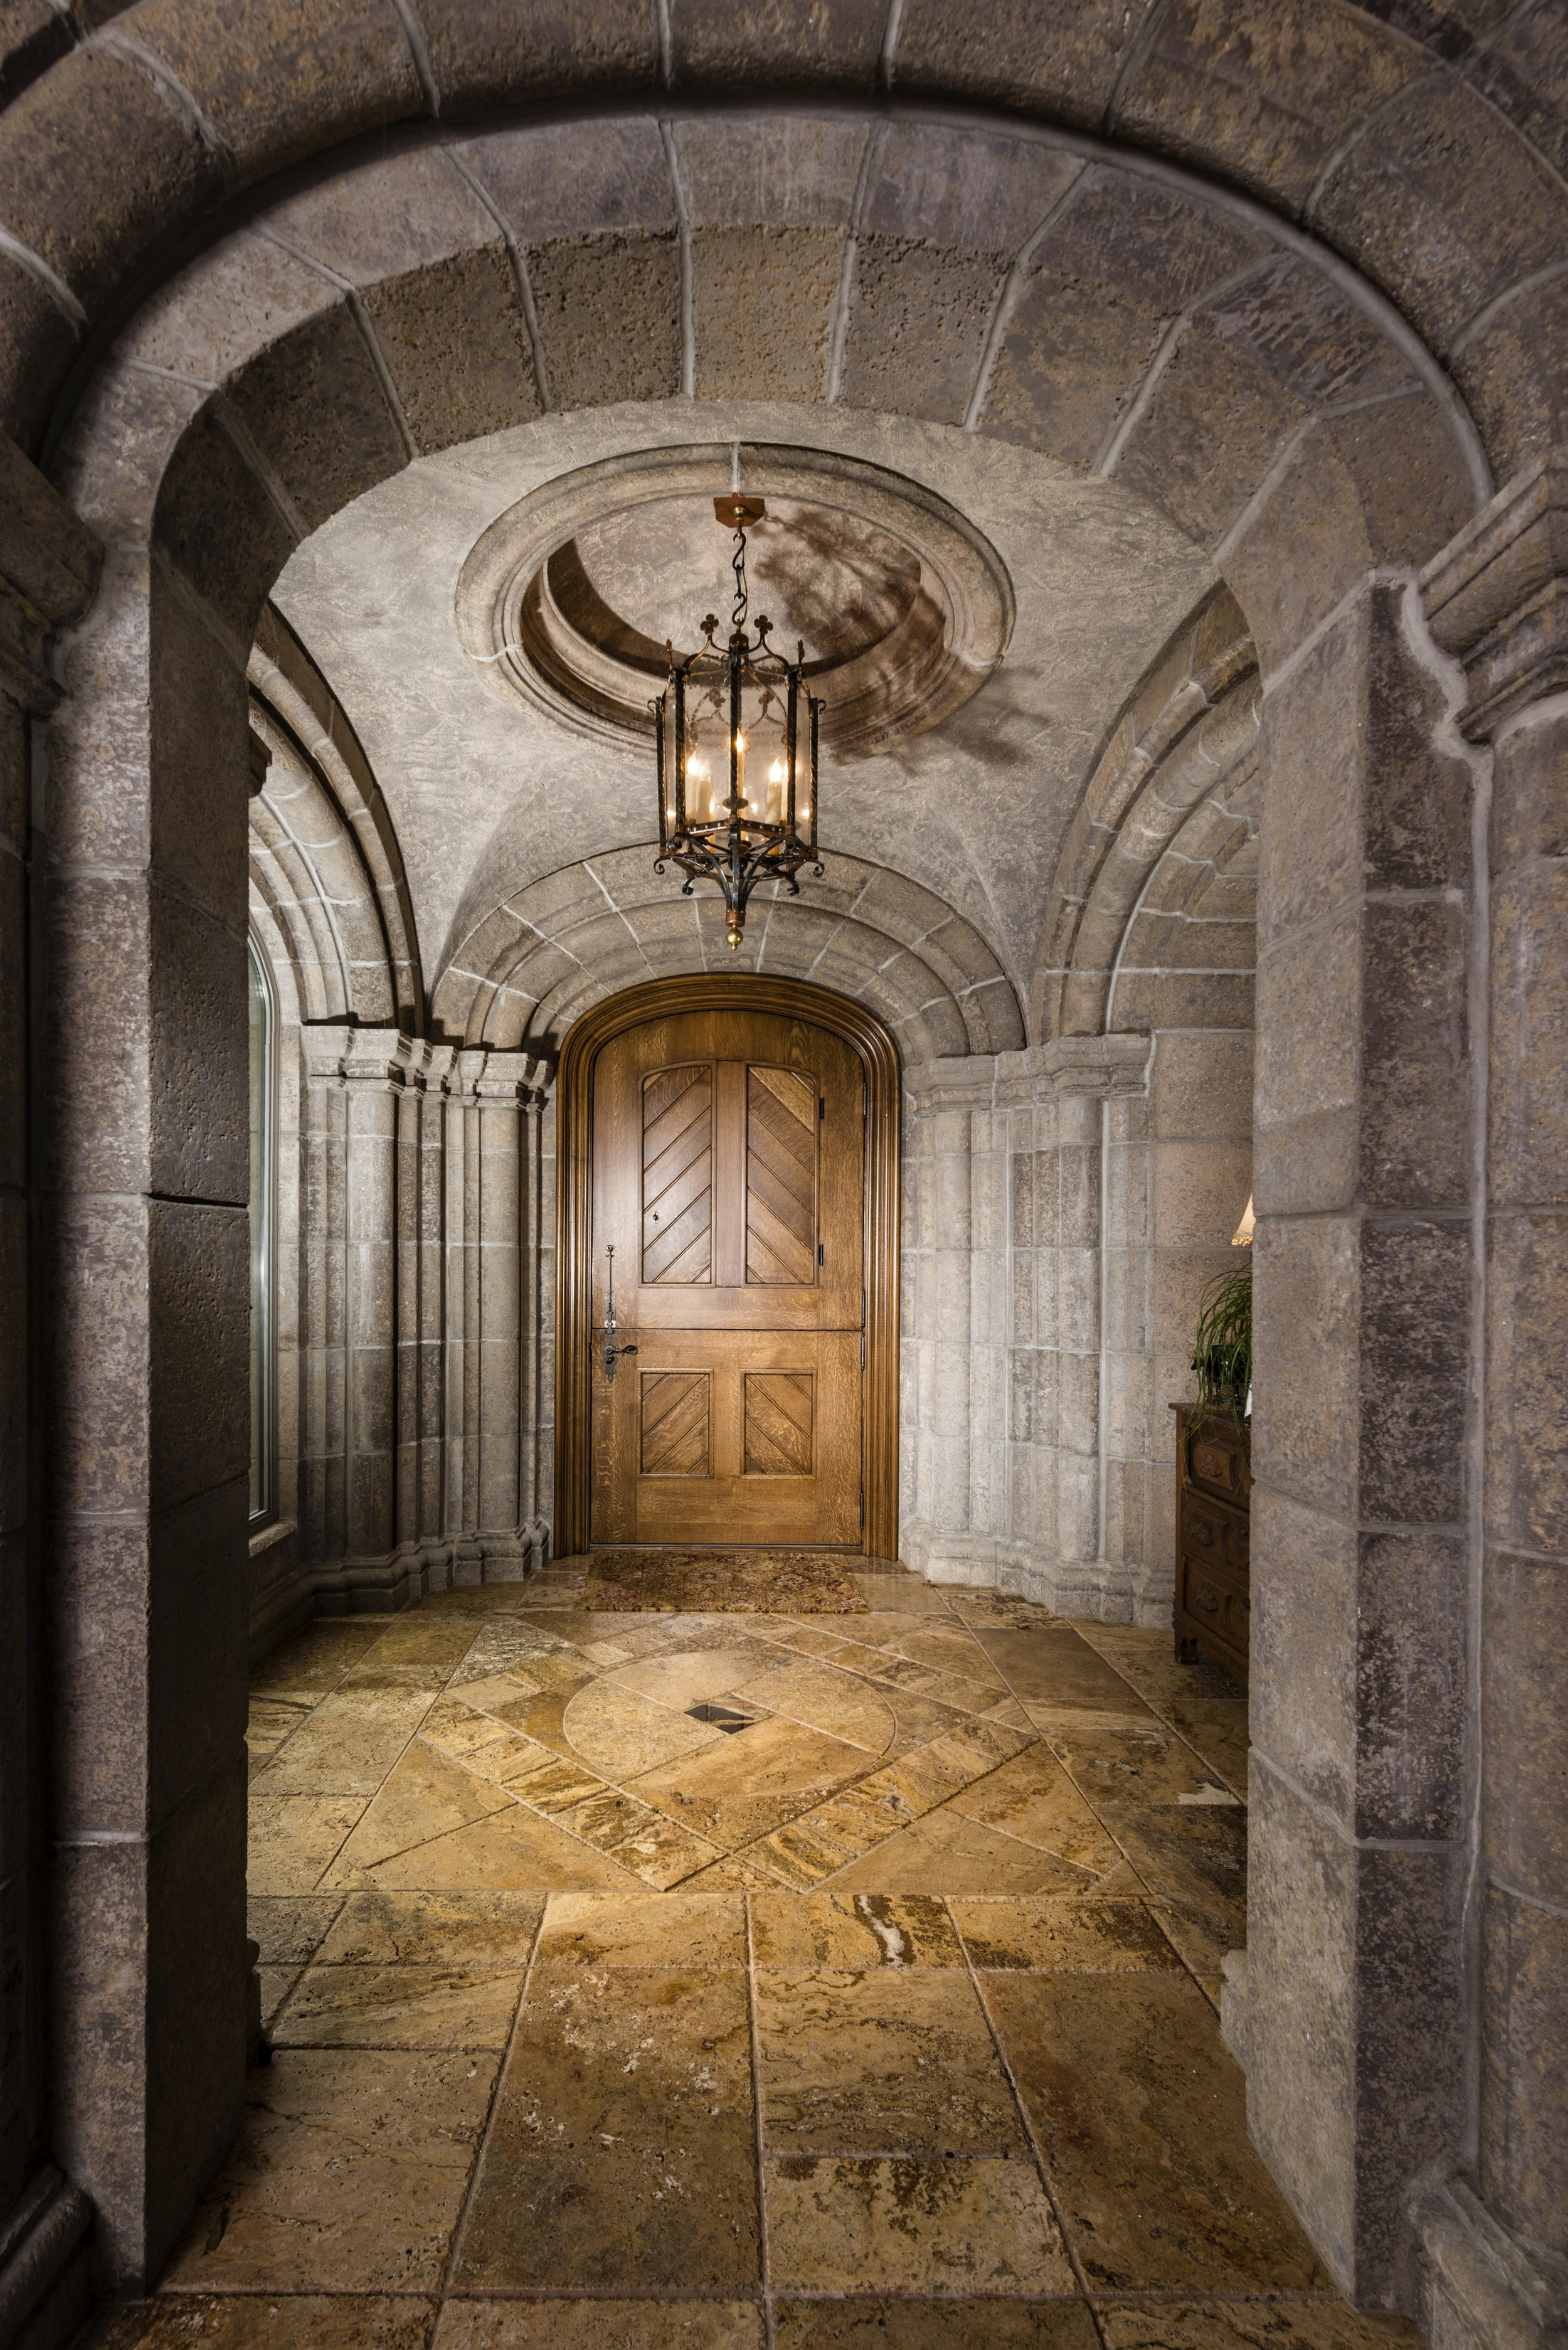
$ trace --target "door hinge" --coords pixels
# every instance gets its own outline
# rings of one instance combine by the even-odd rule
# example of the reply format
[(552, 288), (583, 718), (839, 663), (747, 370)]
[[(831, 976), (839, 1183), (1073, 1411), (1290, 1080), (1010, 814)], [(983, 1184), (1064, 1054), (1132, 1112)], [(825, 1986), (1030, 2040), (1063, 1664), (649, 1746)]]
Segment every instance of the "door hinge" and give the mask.
[(819, 1097), (819, 1121), (825, 1120), (826, 1115), (826, 1097)]
[(866, 1337), (863, 1330), (860, 1336), (860, 1367), (863, 1372), (866, 1367)]
[(867, 1082), (863, 1076), (862, 1092), (862, 1115), (864, 1122), (867, 1115), (868, 1107), (868, 1090)]
[(819, 1242), (817, 1251), (817, 1263), (820, 1268), (824, 1263), (825, 1260), (824, 1245)]
[(862, 1307), (860, 1326), (863, 1333), (866, 1327), (867, 1322), (867, 1290), (863, 1285), (862, 1294)]
[(865, 1499), (864, 1487), (862, 1486), (859, 1496), (859, 1529), (863, 1534), (865, 1524)]

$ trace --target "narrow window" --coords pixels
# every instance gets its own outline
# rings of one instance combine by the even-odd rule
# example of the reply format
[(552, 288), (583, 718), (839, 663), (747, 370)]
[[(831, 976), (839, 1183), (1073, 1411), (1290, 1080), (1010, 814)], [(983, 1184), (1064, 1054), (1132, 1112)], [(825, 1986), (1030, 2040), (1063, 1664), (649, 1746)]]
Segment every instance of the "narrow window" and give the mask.
[(251, 1301), (250, 1391), (251, 1403), (250, 1517), (253, 1524), (273, 1515), (275, 1509), (275, 1423), (272, 1324), (273, 1209), (272, 1163), (275, 1093), (273, 1003), (269, 975), (253, 940), (249, 946), (249, 1188)]

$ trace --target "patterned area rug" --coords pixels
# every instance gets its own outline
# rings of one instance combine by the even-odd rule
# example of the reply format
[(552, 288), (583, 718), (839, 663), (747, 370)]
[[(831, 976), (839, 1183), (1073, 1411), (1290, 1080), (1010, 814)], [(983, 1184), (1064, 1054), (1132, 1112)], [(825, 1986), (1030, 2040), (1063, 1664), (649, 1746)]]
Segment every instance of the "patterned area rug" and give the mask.
[(858, 1555), (808, 1549), (712, 1550), (630, 1549), (592, 1553), (579, 1607), (597, 1612), (676, 1612), (789, 1615), (865, 1614), (868, 1608), (854, 1580), (852, 1567)]

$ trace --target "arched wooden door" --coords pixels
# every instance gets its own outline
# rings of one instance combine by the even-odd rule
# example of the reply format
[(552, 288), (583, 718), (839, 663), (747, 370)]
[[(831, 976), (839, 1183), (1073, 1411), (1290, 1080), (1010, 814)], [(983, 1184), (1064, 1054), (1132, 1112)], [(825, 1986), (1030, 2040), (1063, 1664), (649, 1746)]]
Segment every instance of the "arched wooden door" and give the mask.
[[(857, 1006), (805, 985), (737, 977), (660, 983), (597, 1008), (569, 1037), (561, 1076), (561, 1449), (557, 1483), (557, 1550), (605, 1544), (826, 1544), (891, 1555), (896, 1547), (897, 1066), (890, 1040)], [(605, 1367), (603, 1336), (612, 1250), (619, 1357), (611, 1377)]]

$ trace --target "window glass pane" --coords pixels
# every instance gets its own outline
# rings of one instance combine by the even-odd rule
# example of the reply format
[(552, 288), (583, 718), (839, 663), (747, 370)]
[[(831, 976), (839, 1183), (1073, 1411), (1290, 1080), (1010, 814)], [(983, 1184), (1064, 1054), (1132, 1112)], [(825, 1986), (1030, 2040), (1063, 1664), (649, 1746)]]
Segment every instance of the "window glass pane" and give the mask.
[(250, 1513), (253, 1518), (265, 1513), (271, 1507), (270, 1282), (269, 1212), (270, 1205), (269, 1163), (272, 1063), (269, 995), (254, 944), (249, 949), (249, 1086), (251, 1293), (251, 1435)]

